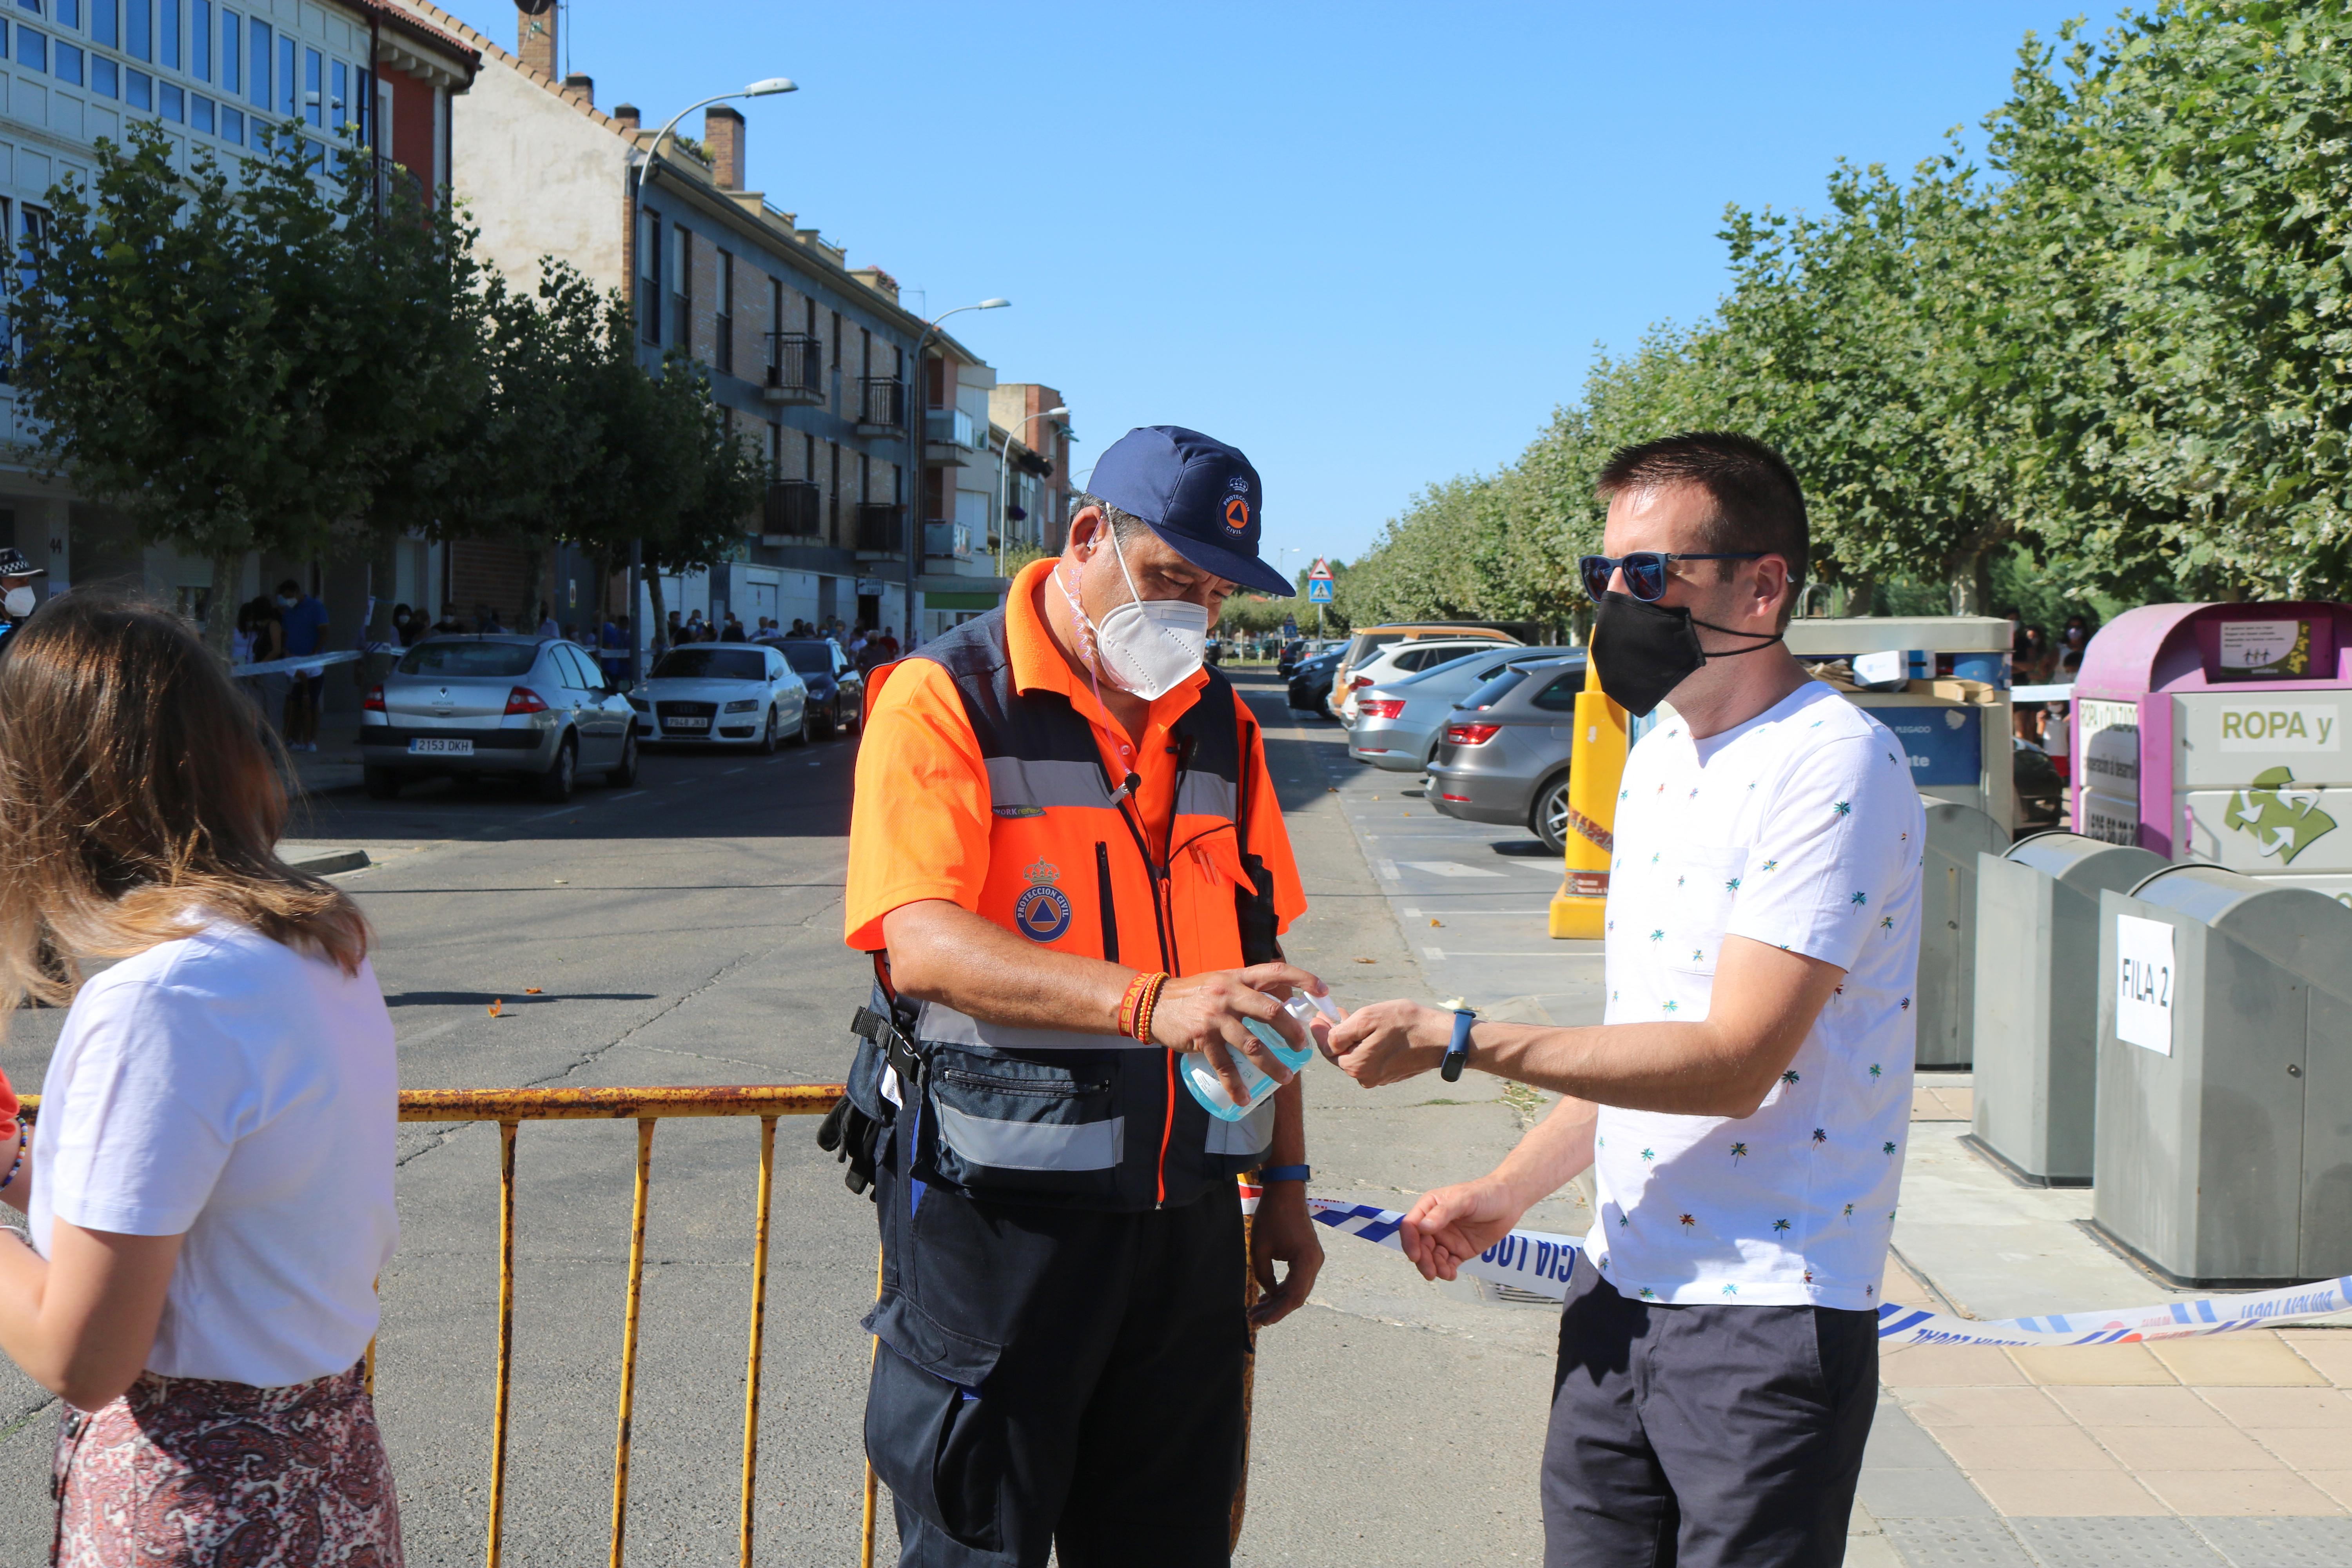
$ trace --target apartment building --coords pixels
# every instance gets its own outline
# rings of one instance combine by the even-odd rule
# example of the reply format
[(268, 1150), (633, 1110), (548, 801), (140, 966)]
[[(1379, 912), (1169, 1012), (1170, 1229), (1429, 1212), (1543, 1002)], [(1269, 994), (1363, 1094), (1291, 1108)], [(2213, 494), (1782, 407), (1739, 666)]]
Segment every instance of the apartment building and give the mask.
[[(519, 16), (511, 51), (423, 0), (400, 0), (413, 14), (457, 36), (485, 61), (474, 89), (456, 107), (454, 186), (480, 221), (482, 253), (519, 282), (536, 279), (541, 257), (558, 256), (630, 300), (646, 367), (682, 349), (705, 370), (739, 437), (765, 457), (772, 483), (731, 561), (663, 584), (666, 608), (744, 621), (839, 618), (904, 630), (910, 562), (920, 637), (1001, 600), (986, 543), (995, 493), (987, 438), (993, 372), (950, 334), (929, 334), (920, 382), (909, 362), (926, 322), (900, 302), (898, 282), (877, 267), (851, 268), (845, 249), (746, 185), (747, 123), (736, 110), (715, 106), (701, 118), (699, 142), (661, 134), (630, 104), (600, 107), (590, 74), (560, 74), (562, 7)], [(550, 576), (562, 592), (621, 605), (586, 563), (558, 549)], [(508, 571), (484, 546), (457, 546), (457, 576)], [(908, 388), (921, 387), (919, 463), (908, 463)], [(712, 68), (753, 77), (760, 73), (735, 58)]]
[[(0, 10), (0, 237), (16, 245), (40, 231), (58, 182), (91, 175), (99, 140), (118, 140), (138, 121), (161, 124), (182, 167), (205, 155), (232, 169), (258, 142), (260, 127), (297, 120), (320, 140), (399, 162), (425, 185), (428, 198), (447, 185), (450, 100), (467, 89), (478, 62), (473, 52), (444, 31), (376, 0), (16, 0)], [(123, 518), (75, 494), (69, 477), (46, 481), (26, 466), (14, 395), (0, 384), (0, 537), (47, 569), (40, 588), (57, 594), (77, 582), (119, 583), (200, 614), (215, 587), (210, 562), (139, 541)], [(239, 583), (226, 585), (242, 601), (288, 575), (304, 581), (327, 602), (336, 639), (356, 637), (368, 597), (423, 603), (442, 565), (437, 547), (408, 540), (395, 552), (395, 583), (374, 583), (369, 564), (247, 559)]]
[(1055, 389), (1031, 382), (999, 384), (990, 394), (989, 414), (993, 428), (992, 441), (1001, 452), (1010, 436), (1013, 471), (1005, 482), (1005, 509), (998, 525), (1001, 542), (1008, 547), (1027, 546), (1055, 553), (1065, 545), (1071, 508), (1071, 447), (1076, 439), (1066, 415), (1048, 412), (1065, 406), (1065, 397)]

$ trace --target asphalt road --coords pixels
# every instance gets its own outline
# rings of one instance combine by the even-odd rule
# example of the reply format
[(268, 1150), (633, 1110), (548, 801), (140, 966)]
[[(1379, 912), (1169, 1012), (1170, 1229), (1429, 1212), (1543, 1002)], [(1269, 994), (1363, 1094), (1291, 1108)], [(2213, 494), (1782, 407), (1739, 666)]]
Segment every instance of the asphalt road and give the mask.
[[(404, 1088), (839, 1081), (868, 972), (839, 939), (854, 740), (761, 757), (711, 752), (646, 757), (637, 789), (590, 788), (555, 810), (518, 790), (425, 785), (390, 804), (349, 792), (314, 797), (290, 837), (368, 849), (374, 865), (341, 877), (376, 925), (375, 967), (398, 1031)], [(1313, 1306), (1261, 1339), (1245, 1563), (1362, 1565), (1538, 1559), (1533, 1468), (1548, 1393), (1552, 1316), (1422, 1283), (1395, 1255), (1336, 1237)], [(631, 1123), (526, 1124), (519, 1137), (514, 1415), (505, 1514), (507, 1562), (566, 1565), (601, 1558), (607, 1535), (634, 1143)], [(628, 1531), (635, 1563), (734, 1563), (757, 1123), (666, 1121), (655, 1137)], [(384, 1279), (377, 1394), (400, 1488), (409, 1561), (422, 1566), (480, 1562), (487, 1503), (497, 1281), (497, 1130), (404, 1128), (398, 1184), (404, 1242)], [(855, 1563), (862, 1471), (858, 1422), (869, 1343), (856, 1327), (874, 1288), (872, 1217), (800, 1118), (779, 1124), (757, 1515), (760, 1563)], [(1293, 727), (1269, 675), (1240, 681), (1270, 731), (1272, 760), (1314, 906), (1286, 945), (1351, 1002), (1429, 991), (1330, 785), (1346, 763), (1336, 726)], [(1307, 1074), (1316, 1191), (1385, 1203), (1486, 1168), (1537, 1108), (1506, 1101), (1491, 1079), (1365, 1096), (1326, 1067)], [(46, 1553), (54, 1404), (0, 1363), (0, 1563), (33, 1563)], [(21, 1016), (0, 1058), (20, 1089), (37, 1089), (60, 1016)]]

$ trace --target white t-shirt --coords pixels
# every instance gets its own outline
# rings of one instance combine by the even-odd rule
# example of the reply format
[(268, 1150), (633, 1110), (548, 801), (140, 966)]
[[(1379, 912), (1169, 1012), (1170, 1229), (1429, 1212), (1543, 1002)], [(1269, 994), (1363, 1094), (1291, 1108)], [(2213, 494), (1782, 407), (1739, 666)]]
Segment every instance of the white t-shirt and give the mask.
[(151, 1236), (185, 1234), (147, 1369), (163, 1374), (280, 1387), (345, 1371), (361, 1357), (379, 1321), (373, 1283), (395, 1248), (394, 1171), (397, 1093), (394, 1031), (371, 967), (354, 976), (238, 925), (217, 921), (193, 936), (151, 948), (91, 979), (74, 1000), (47, 1072), (36, 1136), (29, 1231), (39, 1252), (49, 1254), (53, 1215), (88, 1229)]
[(1727, 934), (1769, 943), (1838, 965), (1847, 974), (1761, 1108), (1744, 1120), (1601, 1109), (1596, 1131), (1597, 1221), (1587, 1241), (1594, 1264), (1622, 1295), (1670, 1302), (1874, 1308), (1898, 1190), (1910, 1101), (1925, 818), (1902, 744), (1881, 724), (1823, 684), (1811, 681), (1761, 716), (1698, 742), (1673, 718), (1643, 737), (1630, 754), (1619, 799), (1605, 937), (1606, 1023), (1692, 1020), (1707, 1016), (1717, 955)]

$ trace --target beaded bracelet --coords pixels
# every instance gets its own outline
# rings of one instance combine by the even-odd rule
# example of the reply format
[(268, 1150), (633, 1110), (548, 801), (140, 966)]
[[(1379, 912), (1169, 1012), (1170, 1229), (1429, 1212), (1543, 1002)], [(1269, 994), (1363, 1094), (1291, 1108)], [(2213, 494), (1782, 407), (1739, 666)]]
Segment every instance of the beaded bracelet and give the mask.
[(1150, 975), (1148, 988), (1137, 1009), (1133, 1037), (1139, 1043), (1149, 1045), (1151, 1041), (1150, 1026), (1157, 1003), (1170, 977), (1166, 973), (1158, 973)]
[(1138, 1006), (1153, 976), (1148, 972), (1138, 972), (1131, 977), (1123, 995), (1117, 1013), (1117, 1031), (1123, 1037), (1133, 1037)]
[(0, 1176), (0, 1190), (4, 1190), (12, 1184), (21, 1171), (27, 1145), (27, 1130), (20, 1118), (18, 1124), (19, 1135), (16, 1154), (5, 1176)]

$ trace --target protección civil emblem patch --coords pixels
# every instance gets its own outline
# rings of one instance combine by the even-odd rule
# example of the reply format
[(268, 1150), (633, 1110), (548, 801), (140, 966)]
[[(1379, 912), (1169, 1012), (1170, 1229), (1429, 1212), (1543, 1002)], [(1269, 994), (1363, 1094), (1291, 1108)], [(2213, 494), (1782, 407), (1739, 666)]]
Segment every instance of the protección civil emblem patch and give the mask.
[(1013, 928), (1034, 942), (1043, 944), (1056, 941), (1069, 931), (1074, 910), (1068, 898), (1055, 886), (1061, 874), (1058, 868), (1041, 859), (1024, 869), (1024, 875), (1032, 886), (1016, 899), (1013, 913)]

